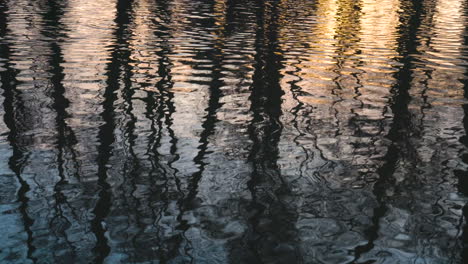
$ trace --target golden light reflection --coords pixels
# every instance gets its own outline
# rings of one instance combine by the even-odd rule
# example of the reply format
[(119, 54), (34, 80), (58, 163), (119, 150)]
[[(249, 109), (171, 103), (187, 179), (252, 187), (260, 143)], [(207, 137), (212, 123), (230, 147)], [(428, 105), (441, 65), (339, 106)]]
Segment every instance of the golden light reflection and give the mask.
[[(366, 171), (373, 166), (377, 166), (379, 162), (373, 162), (369, 157), (374, 157), (377, 149), (382, 150), (383, 146), (374, 145), (379, 135), (382, 139), (386, 133), (377, 123), (374, 125), (362, 123), (366, 120), (371, 121), (386, 120), (387, 105), (391, 95), (390, 90), (396, 82), (394, 75), (398, 70), (397, 33), (399, 22), (399, 0), (390, 0), (383, 3), (379, 1), (348, 1), (344, 0), (330, 1), (317, 2), (316, 10), (309, 28), (307, 37), (286, 38), (282, 45), (285, 61), (282, 84), (283, 89), (286, 93), (284, 106), (287, 116), (299, 103), (311, 108), (309, 117), (322, 125), (316, 130), (318, 143), (324, 152), (327, 159), (336, 160), (348, 160)], [(282, 34), (288, 34), (289, 28), (298, 27), (298, 23), (292, 24), (284, 23), (281, 29)], [(353, 146), (362, 144), (361, 150), (367, 149), (374, 144), (373, 151), (356, 154), (362, 151)], [(356, 136), (356, 128), (370, 134), (366, 137)], [(337, 137), (338, 141), (329, 141), (328, 137)]]

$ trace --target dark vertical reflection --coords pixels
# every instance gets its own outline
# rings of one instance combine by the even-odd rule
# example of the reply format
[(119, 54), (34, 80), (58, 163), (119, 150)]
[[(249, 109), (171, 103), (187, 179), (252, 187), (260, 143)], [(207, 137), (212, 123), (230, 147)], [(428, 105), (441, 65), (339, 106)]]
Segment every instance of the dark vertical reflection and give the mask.
[[(178, 170), (172, 166), (179, 158), (177, 151), (177, 144), (178, 140), (172, 128), (173, 123), (172, 116), (176, 109), (173, 102), (174, 94), (171, 90), (173, 85), (171, 69), (173, 65), (169, 57), (172, 52), (170, 43), (171, 35), (171, 31), (168, 27), (171, 23), (171, 11), (169, 5), (169, 1), (164, 0), (155, 2), (158, 18), (162, 22), (157, 24), (157, 30), (154, 31), (154, 35), (160, 40), (160, 50), (156, 53), (159, 58), (157, 73), (161, 79), (156, 84), (156, 88), (160, 95), (158, 96), (152, 92), (148, 92), (147, 103), (148, 113), (152, 114), (147, 118), (153, 118), (152, 125), (152, 133), (151, 137), (155, 137), (155, 141), (151, 147), (152, 166), (160, 169), (150, 173), (150, 178), (164, 177), (164, 181), (156, 186), (161, 194), (156, 196), (161, 202), (160, 208), (153, 208), (152, 211), (156, 211), (153, 225), (157, 228), (156, 234), (157, 256), (163, 264), (176, 257), (182, 238), (179, 236), (172, 236), (167, 239), (164, 235), (165, 231), (161, 222), (165, 214), (169, 214), (168, 210), (171, 202), (170, 199), (173, 196), (181, 196), (180, 181), (178, 177)], [(169, 147), (170, 160), (167, 164), (167, 170), (161, 165), (160, 154), (158, 150), (161, 144), (161, 139), (163, 135), (163, 124), (165, 125), (169, 135), (170, 141), (170, 149)], [(172, 187), (172, 181), (176, 184), (176, 188)], [(157, 129), (154, 128), (154, 123), (157, 123)], [(157, 101), (153, 100), (156, 96)]]
[[(21, 140), (20, 135), (22, 127), (21, 121), (24, 114), (24, 107), (21, 98), (21, 92), (16, 89), (17, 79), (16, 81), (17, 71), (12, 66), (9, 61), (11, 54), (10, 46), (8, 42), (2, 42), (0, 45), (0, 57), (7, 60), (5, 66), (6, 70), (0, 72), (0, 78), (2, 86), (4, 99), (3, 103), (4, 115), (4, 121), (9, 130), (8, 135), (8, 140), (12, 149), (12, 155), (9, 159), (8, 166), (15, 174), (20, 186), (17, 192), (18, 203), (20, 204), (18, 209), (22, 217), (24, 229), (27, 235), (26, 241), (27, 247), (27, 258), (36, 264), (37, 260), (33, 255), (36, 248), (33, 245), (33, 233), (31, 229), (34, 221), (28, 214), (28, 203), (30, 199), (27, 194), (30, 190), (30, 186), (22, 176), (22, 170), (26, 163), (28, 158), (26, 153), (22, 149), (20, 144)], [(7, 12), (8, 10), (7, 1), (0, 2), (0, 38), (4, 40), (9, 31), (7, 24)]]
[(279, 153), (278, 146), (282, 130), (282, 125), (280, 121), (283, 90), (280, 85), (281, 53), (278, 46), (278, 26), (280, 13), (278, 1), (256, 1), (256, 18), (255, 61), (253, 82), (250, 95), (252, 119), (249, 129), (250, 138), (253, 143), (248, 160), (253, 169), (248, 185), (252, 198), (250, 205), (246, 208), (249, 226), (241, 241), (233, 241), (231, 245), (230, 259), (231, 263), (300, 263), (301, 259), (296, 243), (296, 231), (294, 227), (296, 216), (295, 207), (291, 198), (292, 194), (281, 175), (277, 162)]
[(358, 246), (354, 250), (355, 258), (354, 263), (358, 260), (361, 255), (371, 250), (374, 246), (374, 242), (378, 239), (381, 219), (384, 217), (388, 210), (388, 202), (391, 193), (395, 187), (395, 179), (393, 175), (400, 159), (410, 159), (415, 167), (417, 160), (414, 147), (411, 144), (409, 140), (413, 133), (412, 129), (413, 127), (411, 115), (408, 109), (408, 106), (411, 99), (409, 92), (412, 81), (412, 76), (413, 58), (408, 55), (417, 53), (417, 35), (423, 14), (422, 1), (404, 1), (402, 4), (403, 10), (400, 11), (400, 24), (398, 42), (398, 51), (402, 59), (400, 61), (403, 65), (399, 71), (395, 74), (395, 79), (398, 81), (392, 89), (393, 96), (390, 107), (393, 114), (393, 120), (387, 138), (391, 141), (386, 154), (383, 158), (384, 163), (377, 171), (379, 177), (374, 184), (373, 192), (379, 204), (373, 211), (372, 224), (365, 232), (368, 240), (367, 244)]
[[(197, 196), (199, 189), (199, 185), (208, 164), (206, 160), (208, 152), (209, 142), (209, 137), (214, 133), (216, 124), (219, 121), (217, 117), (217, 110), (221, 107), (220, 98), (222, 97), (221, 86), (223, 85), (221, 69), (221, 65), (223, 60), (223, 51), (225, 43), (225, 35), (223, 25), (216, 25), (214, 16), (197, 21), (202, 28), (213, 29), (216, 36), (214, 43), (210, 45), (212, 49), (205, 51), (198, 51), (194, 59), (206, 59), (210, 61), (211, 65), (210, 81), (206, 83), (208, 90), (209, 96), (205, 110), (205, 114), (201, 125), (202, 129), (199, 138), (196, 156), (192, 159), (197, 168), (195, 172), (188, 177), (187, 191), (182, 199), (179, 200), (180, 214), (177, 218), (180, 224), (176, 227), (182, 231), (182, 235), (187, 243), (184, 248), (184, 252), (190, 259), (191, 263), (195, 261), (192, 256), (194, 247), (185, 234), (191, 227), (188, 221), (184, 218), (185, 214), (191, 210), (195, 210), (197, 205)], [(209, 14), (214, 14), (216, 1), (214, 0), (209, 2)], [(203, 69), (196, 64), (192, 65), (194, 70)], [(202, 1), (196, 4), (204, 4)]]
[[(164, 30), (154, 32), (161, 40), (161, 50), (157, 54), (159, 57), (158, 74), (162, 79), (155, 85), (160, 94), (160, 96), (148, 91), (147, 104), (148, 118), (152, 120), (151, 126), (152, 132), (150, 139), (151, 144), (149, 149), (152, 167), (149, 176), (152, 182), (157, 182), (157, 178), (165, 178), (160, 184), (155, 184), (157, 189), (155, 190), (156, 196), (160, 202), (159, 208), (152, 208), (154, 215), (154, 225), (157, 230), (155, 242), (157, 245), (157, 257), (163, 264), (176, 256), (179, 247), (180, 237), (175, 239), (168, 239), (164, 237), (164, 230), (162, 227), (161, 220), (167, 212), (170, 203), (169, 199), (174, 191), (172, 186), (175, 181), (177, 193), (180, 193), (180, 185), (177, 173), (177, 169), (171, 165), (178, 160), (177, 147), (177, 139), (172, 128), (172, 113), (176, 112), (172, 99), (174, 96), (170, 90), (173, 85), (171, 73), (171, 63), (168, 57), (171, 51), (168, 41), (169, 34), (164, 34)], [(163, 126), (166, 125), (170, 139), (170, 154), (171, 158), (167, 165), (167, 169), (162, 165), (161, 154), (157, 151), (161, 144), (161, 140), (163, 136)], [(168, 24), (170, 23), (170, 14), (165, 1), (158, 1), (160, 9), (159, 11), (163, 13), (163, 21)]]
[[(124, 190), (124, 194), (128, 195), (130, 199), (126, 199), (127, 207), (127, 213), (132, 216), (128, 219), (130, 227), (133, 221), (130, 219), (134, 218), (136, 228), (142, 228), (140, 209), (142, 201), (137, 197), (134, 196), (137, 191), (137, 183), (139, 179), (141, 167), (140, 161), (136, 153), (136, 140), (138, 136), (135, 133), (135, 126), (137, 119), (133, 112), (134, 108), (132, 98), (134, 94), (134, 90), (132, 89), (130, 80), (132, 73), (129, 63), (130, 53), (127, 42), (122, 47), (122, 56), (127, 63), (122, 65), (121, 64), (122, 74), (122, 81), (123, 85), (122, 92), (122, 97), (124, 104), (123, 108), (124, 114), (128, 121), (123, 124), (124, 143), (128, 144), (127, 148), (129, 157), (126, 158), (123, 171), (124, 179), (122, 186)], [(138, 236), (135, 236), (128, 241), (131, 245), (134, 252), (131, 254), (133, 261), (136, 257), (137, 249), (135, 240)]]
[[(213, 62), (212, 74), (212, 78), (209, 84), (209, 96), (208, 105), (206, 109), (206, 114), (202, 126), (203, 130), (200, 136), (198, 150), (197, 154), (194, 159), (194, 162), (199, 169), (191, 177), (187, 195), (182, 203), (183, 208), (190, 208), (190, 203), (196, 196), (199, 182), (203, 174), (204, 169), (207, 164), (204, 160), (208, 147), (209, 142), (208, 138), (214, 131), (216, 122), (218, 121), (216, 115), (217, 110), (221, 105), (219, 101), (221, 96), (221, 92), (220, 87), (222, 83), (221, 79), (221, 67), (220, 63), (222, 59), (222, 55), (221, 51), (223, 47), (224, 37), (219, 35), (212, 51), (207, 54), (197, 54), (202, 58), (206, 56)], [(210, 18), (211, 22), (205, 24), (206, 27), (212, 27), (214, 24)], [(198, 65), (193, 65), (196, 70)]]
[[(153, 201), (152, 196), (141, 192), (141, 185), (150, 190), (152, 194), (157, 194), (167, 187), (168, 182), (164, 180), (164, 184), (157, 186), (158, 178), (161, 177), (167, 178), (168, 174), (160, 165), (158, 161), (159, 155), (157, 149), (160, 144), (163, 126), (161, 121), (164, 116), (164, 102), (154, 91), (154, 87), (150, 87), (143, 102), (146, 110), (144, 113), (136, 112), (138, 109), (138, 98), (132, 84), (132, 77), (138, 73), (138, 59), (131, 58), (133, 53), (140, 52), (126, 43), (124, 49), (129, 51), (126, 57), (127, 61), (135, 63), (135, 68), (128, 65), (123, 65), (124, 75), (124, 88), (122, 92), (122, 96), (125, 103), (123, 109), (128, 120), (125, 125), (124, 131), (124, 135), (128, 150), (128, 160), (124, 166), (124, 171), (125, 179), (122, 187), (129, 196), (127, 203), (128, 209), (132, 217), (128, 217), (128, 242), (130, 246), (132, 261), (137, 262), (154, 259), (158, 257), (153, 247), (149, 248), (145, 248), (145, 243), (157, 243), (159, 242), (152, 232), (146, 226), (148, 221), (155, 221), (156, 217), (152, 205)], [(128, 37), (137, 33), (138, 21), (131, 20), (132, 32), (127, 32)], [(146, 138), (144, 131), (138, 128), (139, 121), (141, 125), (149, 123), (149, 128), (151, 132)], [(148, 146), (144, 158), (139, 154), (144, 145), (138, 145), (144, 139)], [(131, 17), (138, 15), (139, 11), (136, 7), (132, 7)], [(148, 73), (148, 79), (157, 77)], [(139, 85), (149, 86), (153, 84), (137, 83)], [(138, 116), (144, 114), (147, 120)], [(160, 76), (164, 80), (167, 76)], [(137, 39), (144, 36), (136, 36)], [(161, 95), (165, 92), (160, 91)], [(152, 69), (156, 71), (161, 69)], [(133, 232), (129, 231), (133, 228)]]
[[(74, 148), (77, 142), (74, 132), (66, 123), (66, 119), (70, 116), (66, 110), (69, 105), (69, 100), (64, 96), (65, 88), (62, 83), (64, 75), (62, 66), (61, 65), (64, 61), (60, 44), (60, 40), (66, 36), (63, 33), (63, 26), (60, 20), (63, 15), (67, 2), (48, 0), (47, 12), (43, 13), (45, 24), (47, 30), (43, 30), (43, 35), (51, 39), (50, 45), (51, 55), (49, 59), (50, 70), (51, 92), (52, 102), (51, 107), (56, 111), (55, 124), (56, 122), (57, 136), (56, 143), (58, 152), (57, 155), (57, 167), (59, 180), (54, 187), (54, 196), (55, 200), (54, 209), (54, 216), (49, 222), (49, 227), (58, 235), (64, 238), (65, 242), (61, 242), (58, 236), (55, 244), (66, 243), (70, 250), (64, 255), (69, 256), (68, 261), (76, 260), (76, 246), (71, 242), (67, 234), (67, 231), (76, 219), (76, 209), (71, 206), (64, 191), (67, 187), (68, 182), (66, 166), (67, 161), (66, 155), (67, 151), (71, 153), (75, 172), (73, 176), (79, 177), (78, 171), (79, 167)], [(71, 210), (73, 218), (69, 219), (66, 215), (66, 207)]]
[(130, 10), (132, 1), (122, 0), (118, 0), (116, 4), (116, 19), (115, 17), (116, 28), (114, 35), (116, 39), (116, 43), (113, 47), (113, 51), (111, 54), (111, 60), (107, 67), (107, 86), (103, 94), (104, 100), (102, 103), (103, 111), (100, 115), (104, 123), (99, 129), (98, 138), (99, 142), (97, 162), (98, 169), (97, 173), (98, 179), (98, 184), (101, 189), (98, 194), (99, 198), (92, 213), (96, 216), (92, 221), (92, 229), (97, 239), (94, 251), (96, 256), (94, 260), (95, 263), (102, 263), (109, 254), (110, 250), (106, 236), (106, 228), (104, 222), (111, 205), (111, 197), (110, 186), (107, 181), (108, 175), (108, 163), (113, 149), (112, 145), (115, 140), (114, 132), (115, 126), (115, 108), (114, 103), (117, 99), (115, 92), (120, 88), (120, 67), (128, 62), (125, 57), (125, 52), (120, 49), (121, 45), (125, 43), (124, 37), (126, 28), (130, 20)]
[[(142, 227), (141, 221), (142, 217), (140, 213), (141, 209), (141, 203), (143, 203), (137, 195), (137, 185), (141, 177), (142, 165), (137, 154), (138, 150), (136, 145), (136, 141), (138, 137), (136, 133), (136, 126), (137, 118), (134, 113), (134, 100), (135, 90), (132, 86), (132, 81), (133, 71), (131, 55), (132, 50), (129, 47), (129, 39), (132, 34), (134, 1), (117, 1), (117, 15), (116, 24), (118, 33), (116, 35), (118, 46), (118, 64), (116, 72), (120, 86), (120, 93), (122, 101), (118, 106), (121, 110), (121, 120), (117, 125), (116, 129), (122, 129), (122, 138), (121, 142), (116, 142), (124, 145), (125, 156), (117, 156), (114, 158), (123, 163), (121, 173), (123, 182), (120, 187), (119, 197), (112, 198), (112, 201), (117, 201), (118, 198), (122, 199), (124, 208), (122, 217), (126, 217), (128, 228), (125, 230), (127, 239), (123, 245), (128, 252), (129, 260), (133, 262), (137, 262), (139, 251), (135, 244), (137, 237), (135, 232)], [(109, 208), (115, 205), (111, 204)]]

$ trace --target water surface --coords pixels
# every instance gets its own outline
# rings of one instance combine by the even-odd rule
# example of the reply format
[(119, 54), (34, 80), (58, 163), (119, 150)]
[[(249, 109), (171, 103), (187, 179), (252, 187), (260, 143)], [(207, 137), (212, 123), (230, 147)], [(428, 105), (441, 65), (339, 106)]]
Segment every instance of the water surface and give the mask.
[(0, 263), (370, 263), (468, 263), (468, 117), (468, 1), (459, 0), (223, 0), (0, 0), (0, 243)]

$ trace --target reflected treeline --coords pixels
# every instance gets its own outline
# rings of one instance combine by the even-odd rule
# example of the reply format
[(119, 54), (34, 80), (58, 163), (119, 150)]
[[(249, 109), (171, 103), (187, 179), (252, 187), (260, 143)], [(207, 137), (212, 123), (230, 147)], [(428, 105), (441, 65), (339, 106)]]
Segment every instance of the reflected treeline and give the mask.
[(3, 121), (0, 125), (1, 219), (5, 232), (1, 240), (0, 263), (344, 263), (463, 263), (466, 258), (466, 110), (467, 14), (465, 1), (359, 0), (290, 1), (286, 0), (211, 0), (205, 1), (175, 0), (38, 0), (0, 1), (0, 78)]

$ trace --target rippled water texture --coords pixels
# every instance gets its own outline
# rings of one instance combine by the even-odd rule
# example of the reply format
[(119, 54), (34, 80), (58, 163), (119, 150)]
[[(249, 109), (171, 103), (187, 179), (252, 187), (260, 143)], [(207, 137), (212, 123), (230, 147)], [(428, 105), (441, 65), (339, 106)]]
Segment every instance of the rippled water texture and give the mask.
[(354, 263), (419, 264), (468, 263), (468, 101), (468, 1), (462, 0), (23, 0), (0, 0), (0, 263), (279, 263)]

